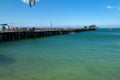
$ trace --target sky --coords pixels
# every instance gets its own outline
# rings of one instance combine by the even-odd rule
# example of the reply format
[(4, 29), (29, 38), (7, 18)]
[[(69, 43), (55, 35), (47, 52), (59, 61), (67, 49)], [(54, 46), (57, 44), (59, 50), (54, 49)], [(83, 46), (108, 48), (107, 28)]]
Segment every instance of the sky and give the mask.
[(21, 0), (0, 0), (0, 24), (3, 23), (8, 23), (8, 24), (12, 23), (16, 25), (23, 26), (49, 26), (50, 24), (50, 22), (52, 22), (54, 26), (65, 26), (69, 25), (74, 26), (81, 25), (79, 26), (90, 25), (94, 24), (102, 27), (120, 27), (120, 0), (40, 0), (36, 5), (31, 8), (30, 8), (28, 4), (23, 3), (23, 1)]

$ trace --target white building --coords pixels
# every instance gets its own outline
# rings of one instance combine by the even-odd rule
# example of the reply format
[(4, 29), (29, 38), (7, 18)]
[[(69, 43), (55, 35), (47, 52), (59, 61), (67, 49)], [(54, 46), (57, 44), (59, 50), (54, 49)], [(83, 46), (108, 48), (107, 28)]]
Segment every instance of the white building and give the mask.
[(10, 29), (9, 25), (7, 24), (0, 24), (0, 31), (6, 31)]

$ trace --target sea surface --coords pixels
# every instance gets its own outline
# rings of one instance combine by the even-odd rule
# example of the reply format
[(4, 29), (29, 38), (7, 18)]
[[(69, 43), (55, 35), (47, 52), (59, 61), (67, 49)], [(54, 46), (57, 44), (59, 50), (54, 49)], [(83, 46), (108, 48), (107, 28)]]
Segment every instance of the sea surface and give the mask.
[(0, 43), (0, 80), (120, 80), (120, 29), (102, 29), (102, 30), (86, 32), (82, 32), (74, 34), (61, 35), (41, 38), (31, 39), (27, 40), (15, 41)]

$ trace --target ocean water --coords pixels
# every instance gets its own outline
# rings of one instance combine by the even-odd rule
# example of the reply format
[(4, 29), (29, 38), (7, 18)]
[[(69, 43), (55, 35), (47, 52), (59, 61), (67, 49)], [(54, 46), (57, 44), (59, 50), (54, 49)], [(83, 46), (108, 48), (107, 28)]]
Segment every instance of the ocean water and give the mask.
[(115, 29), (111, 30), (105, 29), (103, 29), (98, 31), (82, 32), (75, 34), (60, 35), (56, 36), (40, 38), (25, 40), (17, 41), (2, 43), (0, 45), (0, 80), (120, 80), (120, 29)]

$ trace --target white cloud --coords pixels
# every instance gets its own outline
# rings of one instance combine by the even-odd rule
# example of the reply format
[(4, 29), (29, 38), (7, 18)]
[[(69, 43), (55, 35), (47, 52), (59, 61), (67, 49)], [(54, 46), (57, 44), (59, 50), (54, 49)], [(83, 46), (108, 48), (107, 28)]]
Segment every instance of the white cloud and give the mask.
[(114, 7), (109, 5), (105, 7), (109, 8), (107, 9), (113, 9)]
[(109, 5), (105, 7), (109, 8), (107, 9), (119, 10), (120, 10), (120, 6), (111, 6)]

